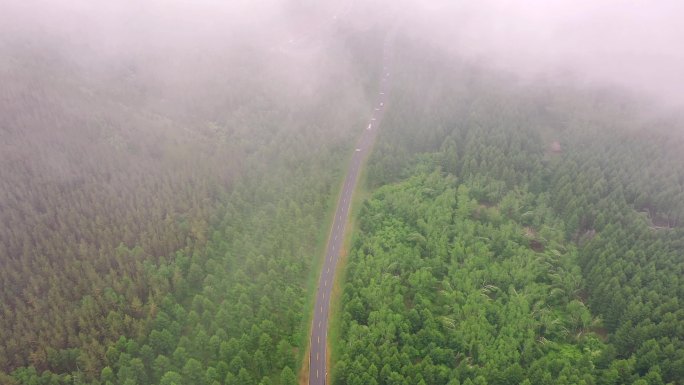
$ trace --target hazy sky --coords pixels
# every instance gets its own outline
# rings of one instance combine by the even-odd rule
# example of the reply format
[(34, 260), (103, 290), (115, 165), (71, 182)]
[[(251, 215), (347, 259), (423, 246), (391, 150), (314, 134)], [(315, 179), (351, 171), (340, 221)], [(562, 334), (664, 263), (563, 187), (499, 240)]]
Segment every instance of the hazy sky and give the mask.
[(167, 0), (136, 1), (34, 0), (5, 0), (0, 5), (0, 31), (6, 39), (28, 33), (51, 39), (67, 37), (73, 44), (94, 44), (111, 55), (136, 54), (150, 45), (167, 45), (169, 49), (232, 50), (239, 55), (241, 39), (260, 42), (264, 47), (325, 23), (334, 23), (333, 14), (348, 7), (365, 8), (365, 12), (350, 12), (340, 17), (368, 17), (368, 22), (381, 21), (388, 15), (397, 12), (405, 14), (405, 30), (430, 41), (448, 51), (532, 77), (541, 75), (547, 79), (563, 74), (581, 83), (594, 82), (616, 83), (655, 96), (664, 104), (684, 106), (684, 0), (631, 1), (623, 0), (501, 0), (453, 1), (442, 0), (313, 2), (308, 0)]

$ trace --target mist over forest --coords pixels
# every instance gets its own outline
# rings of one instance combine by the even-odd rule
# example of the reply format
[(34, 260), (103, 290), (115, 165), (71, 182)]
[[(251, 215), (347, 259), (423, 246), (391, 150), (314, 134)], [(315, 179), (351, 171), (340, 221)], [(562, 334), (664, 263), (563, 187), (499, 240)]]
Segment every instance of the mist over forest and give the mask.
[(0, 384), (76, 384), (341, 385), (684, 384), (684, 70), (682, 6), (678, 1), (410, 1), (317, 2), (308, 0), (166, 1), (5, 0), (0, 6)]

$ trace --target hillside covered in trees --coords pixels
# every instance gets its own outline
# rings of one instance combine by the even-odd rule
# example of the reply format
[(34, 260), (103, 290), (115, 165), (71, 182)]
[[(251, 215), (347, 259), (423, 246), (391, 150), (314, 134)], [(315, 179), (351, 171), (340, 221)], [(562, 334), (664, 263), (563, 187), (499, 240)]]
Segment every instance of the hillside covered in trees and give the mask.
[(635, 101), (606, 90), (584, 90), (548, 85), (521, 85), (500, 73), (484, 71), (406, 39), (398, 46), (392, 104), (369, 167), (368, 180), (373, 195), (363, 204), (343, 286), (338, 345), (333, 377), (335, 384), (682, 384), (684, 380), (684, 191), (682, 121), (642, 113)]
[[(306, 344), (307, 308), (325, 235), (327, 218), (345, 162), (362, 127), (359, 120), (365, 112), (365, 83), (373, 74), (372, 64), (353, 59), (382, 42), (369, 32), (344, 26), (316, 39), (317, 48), (264, 49), (260, 40), (241, 41), (243, 55), (228, 55), (234, 47), (213, 50), (215, 42), (196, 43), (183, 49), (203, 51), (202, 58), (172, 51), (165, 44), (142, 42), (146, 50), (112, 58), (97, 47), (72, 47), (70, 41), (0, 38), (3, 60), (0, 75), (0, 295), (0, 384), (293, 384)], [(314, 69), (320, 76), (295, 78)]]
[[(226, 13), (186, 13), (184, 6), (107, 6), (78, 26), (0, 22), (0, 385), (292, 385), (301, 383), (300, 372), (307, 355), (310, 314), (330, 219), (348, 159), (376, 99), (382, 75), (383, 45), (392, 13), (383, 4), (334, 6), (286, 0), (278, 11), (233, 7)], [(647, 102), (615, 88), (579, 88), (571, 82), (529, 82), (436, 48), (410, 31), (400, 29), (390, 55), (392, 84), (377, 142), (363, 174), (368, 198), (360, 204), (334, 318), (330, 380), (337, 385), (501, 385), (526, 384), (639, 385), (684, 384), (684, 117), (650, 110)], [(41, 17), (60, 6), (46, 4)]]

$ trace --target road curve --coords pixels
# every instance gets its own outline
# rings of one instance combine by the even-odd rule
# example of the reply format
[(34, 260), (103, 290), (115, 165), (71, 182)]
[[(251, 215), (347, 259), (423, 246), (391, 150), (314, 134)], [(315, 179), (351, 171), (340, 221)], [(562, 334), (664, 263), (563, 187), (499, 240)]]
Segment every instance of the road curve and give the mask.
[(322, 268), (316, 296), (310, 339), (309, 372), (309, 385), (325, 385), (327, 380), (326, 353), (326, 342), (327, 336), (331, 293), (337, 264), (343, 243), (346, 225), (353, 193), (356, 187), (359, 174), (365, 159), (372, 149), (383, 114), (387, 104), (390, 78), (389, 63), (389, 37), (384, 41), (381, 79), (379, 88), (370, 118), (366, 124), (354, 150), (337, 204), (331, 230), (329, 235), (325, 258)]

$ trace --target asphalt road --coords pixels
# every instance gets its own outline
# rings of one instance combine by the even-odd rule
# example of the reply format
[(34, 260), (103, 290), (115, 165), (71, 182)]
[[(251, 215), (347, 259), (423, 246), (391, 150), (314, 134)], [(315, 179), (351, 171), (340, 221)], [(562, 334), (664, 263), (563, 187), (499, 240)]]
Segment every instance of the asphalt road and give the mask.
[(327, 380), (326, 355), (326, 343), (329, 317), (330, 299), (337, 264), (343, 243), (352, 195), (355, 189), (360, 171), (367, 156), (372, 149), (388, 98), (389, 84), (391, 77), (388, 58), (389, 38), (384, 43), (383, 50), (382, 71), (379, 89), (369, 120), (366, 124), (354, 150), (337, 206), (327, 245), (326, 254), (321, 273), (316, 297), (310, 341), (309, 385), (325, 385)]

